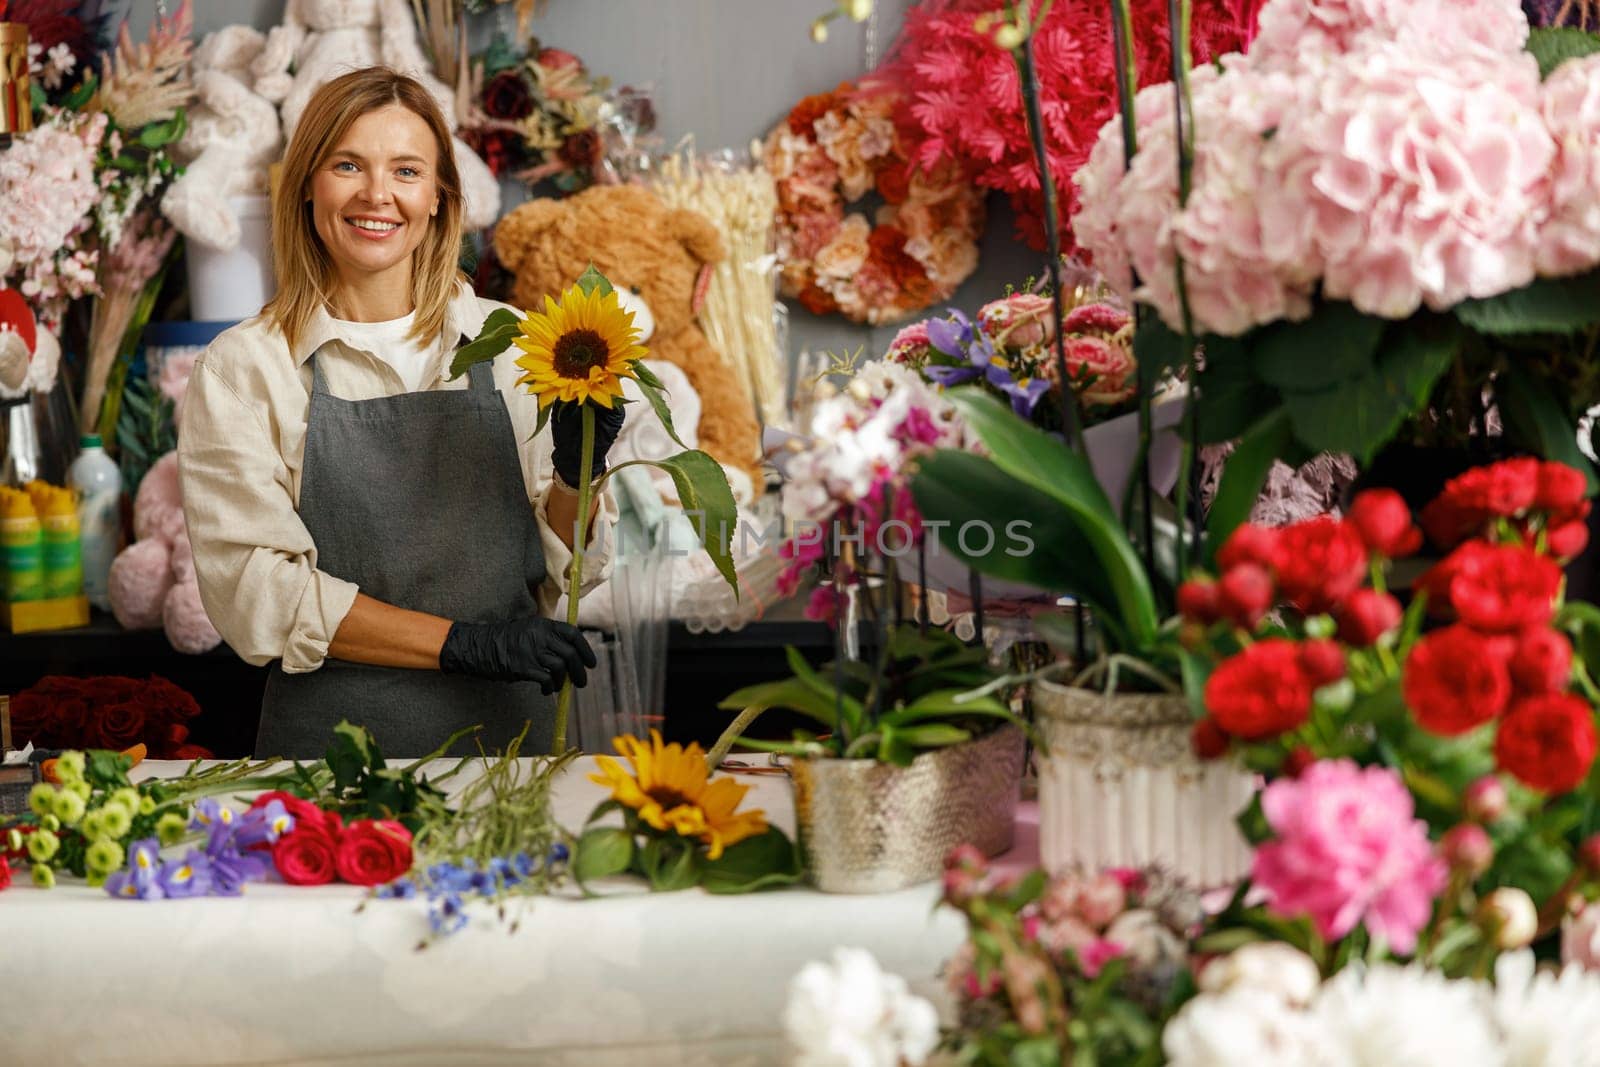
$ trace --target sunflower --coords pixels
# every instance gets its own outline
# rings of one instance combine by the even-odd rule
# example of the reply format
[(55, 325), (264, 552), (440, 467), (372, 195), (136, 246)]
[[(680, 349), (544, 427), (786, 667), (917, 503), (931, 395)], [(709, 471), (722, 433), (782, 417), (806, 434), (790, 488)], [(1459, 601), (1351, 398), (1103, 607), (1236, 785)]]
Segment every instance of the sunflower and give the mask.
[(595, 757), (601, 773), (590, 777), (592, 781), (611, 789), (613, 799), (636, 811), (640, 819), (654, 829), (696, 838), (708, 846), (707, 858), (717, 860), (726, 846), (767, 831), (763, 810), (735, 811), (749, 788), (725, 777), (709, 782), (705, 752), (693, 742), (686, 749), (678, 743), (664, 745), (659, 732), (652, 730), (649, 743), (629, 735), (614, 739), (616, 750), (632, 764), (632, 773), (611, 756)]
[(538, 397), (542, 407), (556, 401), (583, 403), (591, 399), (609, 409), (622, 395), (621, 378), (635, 376), (630, 362), (644, 357), (646, 351), (637, 344), (637, 330), (633, 324), (633, 314), (621, 308), (614, 290), (603, 294), (598, 287), (586, 293), (576, 285), (563, 292), (560, 303), (546, 295), (544, 311), (530, 311), (519, 323), (521, 334), (513, 342), (525, 353), (514, 362), (526, 372), (516, 383)]

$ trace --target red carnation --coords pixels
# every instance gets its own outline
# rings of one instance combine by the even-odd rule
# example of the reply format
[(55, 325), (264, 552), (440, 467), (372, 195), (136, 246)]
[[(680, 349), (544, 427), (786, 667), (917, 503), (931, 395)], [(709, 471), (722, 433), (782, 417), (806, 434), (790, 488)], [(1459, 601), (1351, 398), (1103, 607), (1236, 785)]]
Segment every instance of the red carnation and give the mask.
[(1343, 650), (1334, 641), (1323, 639), (1312, 639), (1302, 643), (1300, 647), (1300, 663), (1313, 686), (1327, 685), (1337, 681), (1345, 676), (1346, 666)]
[(1448, 547), (1482, 528), (1486, 522), (1496, 517), (1514, 517), (1534, 506), (1538, 489), (1539, 461), (1530, 457), (1520, 457), (1469, 470), (1448, 482), (1440, 495), (1423, 510), (1422, 520), (1430, 538), (1442, 546)]
[(1553, 513), (1564, 514), (1578, 509), (1588, 496), (1587, 480), (1582, 472), (1566, 464), (1553, 461), (1539, 463), (1534, 502), (1535, 507)]
[(1306, 615), (1330, 611), (1361, 586), (1368, 567), (1368, 551), (1361, 535), (1352, 524), (1327, 516), (1320, 516), (1282, 528), (1279, 532), (1275, 569), (1282, 596)]
[(1588, 774), (1596, 753), (1597, 741), (1592, 709), (1585, 701), (1571, 694), (1544, 694), (1527, 698), (1517, 703), (1500, 723), (1494, 746), (1496, 765), (1531, 787), (1551, 793), (1562, 793), (1577, 788)]
[(1275, 563), (1280, 530), (1249, 523), (1245, 523), (1236, 528), (1217, 553), (1216, 562), (1225, 571), (1247, 561), (1270, 569)]
[(1176, 603), (1179, 613), (1188, 619), (1205, 624), (1215, 622), (1219, 616), (1218, 591), (1217, 584), (1209, 580), (1191, 579), (1180, 584), (1176, 594)]
[(1573, 520), (1554, 527), (1547, 532), (1546, 545), (1550, 555), (1559, 560), (1569, 560), (1577, 556), (1586, 548), (1589, 538), (1589, 530), (1586, 522), (1582, 520)]
[(1404, 700), (1421, 726), (1438, 735), (1451, 736), (1465, 733), (1502, 714), (1511, 696), (1511, 685), (1508, 666), (1491, 641), (1465, 626), (1453, 625), (1424, 636), (1412, 649), (1404, 665), (1402, 688)]
[(1443, 560), (1432, 567), (1413, 582), (1414, 590), (1426, 594), (1429, 614), (1446, 615), (1451, 607), (1450, 592), (1454, 580), (1458, 575), (1476, 573), (1485, 566), (1493, 551), (1493, 547), (1485, 542), (1475, 540), (1464, 543)]
[(1510, 675), (1515, 685), (1524, 693), (1533, 694), (1564, 691), (1571, 677), (1572, 649), (1566, 637), (1547, 627), (1535, 627), (1521, 634), (1509, 662)]
[(404, 874), (412, 865), (412, 835), (402, 824), (391, 820), (362, 819), (353, 822), (340, 833), (336, 841), (335, 862), (340, 879), (351, 884), (369, 886), (385, 884)]
[(1363, 588), (1355, 591), (1340, 607), (1337, 613), (1339, 638), (1347, 644), (1359, 647), (1372, 646), (1383, 636), (1399, 626), (1403, 616), (1403, 611), (1398, 601), (1391, 595)]
[(1475, 566), (1457, 571), (1451, 579), (1449, 587), (1450, 603), (1462, 621), (1478, 629), (1491, 632), (1512, 632), (1546, 623), (1551, 618), (1562, 578), (1561, 570), (1555, 562), (1521, 545), (1497, 545), (1480, 554)]
[(1301, 664), (1298, 645), (1290, 640), (1275, 638), (1258, 642), (1220, 664), (1210, 677), (1205, 688), (1205, 704), (1211, 716), (1226, 733), (1249, 740), (1263, 739), (1293, 730), (1306, 721), (1311, 707), (1313, 687)]
[(1421, 547), (1422, 533), (1412, 522), (1410, 510), (1399, 493), (1389, 489), (1375, 489), (1356, 494), (1346, 518), (1356, 529), (1371, 552), (1390, 558), (1399, 558), (1411, 555)]
[(1270, 574), (1259, 565), (1247, 562), (1239, 564), (1227, 570), (1218, 583), (1216, 601), (1219, 614), (1245, 629), (1253, 629), (1271, 606), (1274, 593), (1274, 585)]

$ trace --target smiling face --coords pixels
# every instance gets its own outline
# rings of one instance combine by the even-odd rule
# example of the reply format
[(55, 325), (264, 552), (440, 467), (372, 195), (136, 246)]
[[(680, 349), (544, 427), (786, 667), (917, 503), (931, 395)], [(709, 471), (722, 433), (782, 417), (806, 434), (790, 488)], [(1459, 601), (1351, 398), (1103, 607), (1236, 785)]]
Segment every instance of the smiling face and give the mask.
[(438, 146), (427, 122), (404, 106), (389, 105), (357, 117), (313, 174), (309, 189), (315, 229), (332, 261), (339, 281), (347, 286), (369, 288), (375, 283), (409, 289), (413, 253), (423, 241), (440, 202), (437, 176)]

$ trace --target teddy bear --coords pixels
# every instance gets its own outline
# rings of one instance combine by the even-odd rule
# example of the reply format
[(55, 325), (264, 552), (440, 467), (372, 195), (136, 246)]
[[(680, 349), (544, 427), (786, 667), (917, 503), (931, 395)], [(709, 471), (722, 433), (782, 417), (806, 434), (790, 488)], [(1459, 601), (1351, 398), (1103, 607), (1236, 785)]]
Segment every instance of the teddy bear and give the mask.
[(760, 467), (760, 431), (752, 399), (738, 374), (710, 344), (694, 319), (710, 277), (710, 267), (725, 256), (722, 240), (713, 225), (699, 213), (669, 206), (655, 193), (639, 186), (597, 185), (566, 199), (535, 199), (517, 207), (495, 225), (492, 241), (497, 258), (513, 274), (512, 299), (521, 308), (541, 307), (544, 296), (559, 296), (592, 264), (614, 285), (635, 315), (635, 324), (649, 327), (646, 345), (650, 358), (679, 367), (700, 401), (699, 445), (726, 469), (737, 501), (749, 502), (763, 482)]
[[(283, 23), (269, 30), (264, 47), (252, 63), (256, 91), (270, 101), (279, 102), (284, 137), (291, 137), (307, 102), (319, 86), (349, 71), (381, 64), (418, 79), (434, 96), (452, 130), (459, 124), (452, 90), (433, 75), (423, 54), (408, 0), (287, 0)], [(500, 186), (483, 160), (458, 138), (452, 140), (464, 201), (464, 225), (471, 231), (492, 225), (500, 210)]]
[(176, 451), (172, 451), (153, 464), (140, 483), (134, 500), (134, 542), (116, 556), (109, 572), (108, 591), (113, 613), (119, 624), (130, 630), (163, 627), (173, 648), (184, 654), (200, 654), (215, 648), (222, 640), (202, 606), (183, 510)]
[(247, 25), (233, 25), (207, 35), (195, 51), (192, 62), (196, 102), (188, 111), (188, 124), (176, 152), (186, 166), (184, 174), (171, 185), (161, 201), (161, 211), (185, 237), (221, 251), (233, 250), (240, 238), (240, 219), (228, 201), (231, 196), (267, 193), (269, 168), (284, 147), (276, 106), (251, 88), (250, 66), (263, 49), (266, 36)]

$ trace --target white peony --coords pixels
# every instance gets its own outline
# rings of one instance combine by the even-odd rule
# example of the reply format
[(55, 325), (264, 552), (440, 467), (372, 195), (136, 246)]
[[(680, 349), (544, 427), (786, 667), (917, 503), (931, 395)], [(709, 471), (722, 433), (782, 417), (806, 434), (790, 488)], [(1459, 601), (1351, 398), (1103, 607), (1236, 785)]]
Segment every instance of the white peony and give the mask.
[(870, 952), (857, 948), (837, 948), (830, 963), (810, 962), (791, 980), (784, 1016), (785, 1030), (794, 1052), (794, 1067), (897, 1067), (901, 1064), (922, 1065), (940, 1042), (937, 1012), (929, 1001), (911, 994), (900, 976), (883, 972)]
[(1242, 946), (1227, 956), (1210, 963), (1200, 974), (1197, 985), (1203, 992), (1221, 993), (1236, 989), (1244, 989), (1273, 994), (1286, 1003), (1299, 1007), (1307, 1006), (1317, 994), (1321, 979), (1316, 965), (1306, 954), (1283, 942), (1259, 942)]
[(1505, 1061), (1492, 1021), (1488, 986), (1481, 983), (1448, 979), (1441, 972), (1384, 964), (1365, 970), (1358, 966), (1348, 967), (1324, 984), (1310, 1012), (1335, 1039), (1326, 1061), (1344, 1067), (1502, 1067)]
[(1329, 1067), (1336, 1062), (1323, 1057), (1332, 1037), (1318, 1019), (1292, 1008), (1276, 993), (1254, 988), (1236, 988), (1220, 994), (1202, 994), (1189, 1001), (1166, 1027), (1161, 1042), (1170, 1067)]
[(1570, 964), (1559, 972), (1536, 972), (1531, 951), (1502, 954), (1497, 962), (1493, 1009), (1503, 1037), (1506, 1067), (1600, 1067), (1600, 975)]

